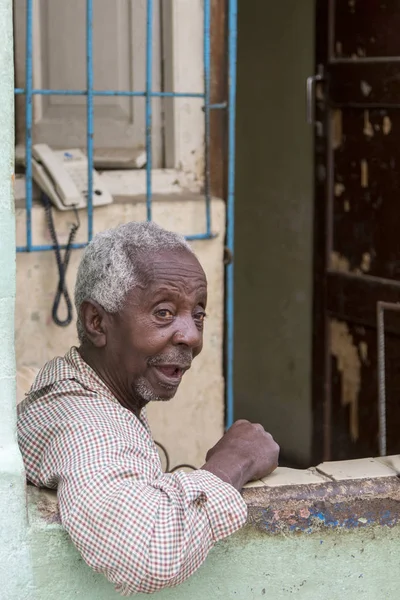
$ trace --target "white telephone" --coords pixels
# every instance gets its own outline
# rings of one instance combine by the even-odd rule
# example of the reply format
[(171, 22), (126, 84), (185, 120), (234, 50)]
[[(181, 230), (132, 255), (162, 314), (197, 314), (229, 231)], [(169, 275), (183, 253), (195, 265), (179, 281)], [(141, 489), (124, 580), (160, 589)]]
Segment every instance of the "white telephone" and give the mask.
[[(87, 208), (88, 164), (87, 158), (81, 150), (77, 149), (54, 151), (46, 144), (37, 144), (32, 146), (32, 169), (33, 179), (54, 205), (60, 210), (66, 210)], [(94, 207), (112, 203), (113, 199), (98, 173), (93, 169), (93, 192), (92, 203)]]

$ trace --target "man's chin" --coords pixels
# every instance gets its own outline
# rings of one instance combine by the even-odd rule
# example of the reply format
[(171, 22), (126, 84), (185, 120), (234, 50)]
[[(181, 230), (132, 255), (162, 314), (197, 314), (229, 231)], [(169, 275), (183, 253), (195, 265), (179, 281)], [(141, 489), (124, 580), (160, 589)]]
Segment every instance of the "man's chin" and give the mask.
[(164, 402), (172, 400), (175, 396), (178, 390), (178, 386), (173, 389), (169, 390), (159, 390), (155, 391), (153, 401), (157, 401)]
[(142, 380), (136, 383), (134, 390), (136, 397), (140, 398), (145, 404), (152, 402), (165, 402), (171, 400), (176, 394), (180, 385), (152, 385), (146, 380), (142, 379)]

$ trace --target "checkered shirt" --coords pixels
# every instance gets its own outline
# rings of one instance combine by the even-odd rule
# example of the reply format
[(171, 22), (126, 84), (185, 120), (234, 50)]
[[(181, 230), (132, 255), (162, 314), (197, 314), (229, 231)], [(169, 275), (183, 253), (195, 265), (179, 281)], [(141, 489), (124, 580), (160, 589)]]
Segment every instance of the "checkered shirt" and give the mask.
[(107, 387), (80, 356), (76, 348), (72, 348), (63, 358), (58, 357), (46, 364), (38, 374), (26, 399), (19, 405), (18, 428), (19, 444), (24, 460), (28, 480), (38, 487), (57, 488), (61, 521), (83, 558), (95, 571), (103, 573), (123, 596), (140, 592), (149, 593), (182, 583), (201, 565), (214, 544), (239, 529), (246, 521), (247, 509), (241, 495), (231, 486), (209, 472), (200, 470), (187, 474), (181, 471), (170, 474), (163, 473), (158, 452), (153, 440), (144, 410), (140, 419), (120, 405)]

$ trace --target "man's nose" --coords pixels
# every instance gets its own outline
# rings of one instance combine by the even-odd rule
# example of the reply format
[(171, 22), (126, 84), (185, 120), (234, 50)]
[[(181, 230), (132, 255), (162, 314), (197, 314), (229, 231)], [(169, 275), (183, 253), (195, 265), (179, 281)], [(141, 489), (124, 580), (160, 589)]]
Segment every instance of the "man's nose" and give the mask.
[(188, 318), (180, 319), (178, 324), (178, 328), (173, 337), (173, 342), (177, 345), (185, 345), (193, 349), (201, 345), (202, 341), (202, 332), (196, 325), (192, 317)]

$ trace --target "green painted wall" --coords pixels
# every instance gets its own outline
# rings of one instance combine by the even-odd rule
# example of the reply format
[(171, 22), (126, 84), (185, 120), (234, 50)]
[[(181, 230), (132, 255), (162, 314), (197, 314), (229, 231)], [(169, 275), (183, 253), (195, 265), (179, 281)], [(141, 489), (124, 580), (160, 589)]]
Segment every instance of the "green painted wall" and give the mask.
[[(270, 535), (248, 527), (216, 547), (210, 554), (206, 562), (194, 576), (181, 586), (158, 593), (153, 596), (160, 600), (203, 600), (207, 598), (214, 600), (284, 600), (288, 599), (307, 600), (319, 600), (323, 598), (330, 600), (357, 600), (397, 600), (399, 596), (400, 576), (398, 565), (400, 553), (400, 525), (393, 528), (377, 527), (348, 531), (326, 527), (312, 534)], [(32, 527), (30, 547), (34, 572), (34, 594), (19, 595), (17, 600), (114, 600), (120, 598), (102, 576), (94, 574), (84, 563), (63, 532), (56, 526), (49, 526), (43, 529), (37, 524)], [(16, 600), (13, 596), (1, 597), (5, 600)], [(149, 596), (139, 595), (143, 599)]]
[(262, 422), (278, 440), (285, 456), (300, 464), (309, 463), (311, 434), (311, 400), (310, 385), (311, 355), (312, 267), (312, 216), (313, 198), (312, 175), (312, 131), (306, 123), (305, 86), (307, 76), (313, 73), (314, 21), (314, 0), (287, 0), (276, 2), (239, 0), (238, 47), (236, 246), (235, 259), (235, 345), (235, 384), (236, 416)]
[(15, 226), (13, 193), (14, 149), (14, 93), (12, 22), (12, 0), (0, 0), (0, 341), (0, 528), (0, 598), (7, 600), (19, 600), (30, 587), (31, 564), (29, 559), (26, 541), (27, 526), (25, 492), (25, 480), (22, 461), (16, 441), (16, 414), (14, 330), (15, 278)]

